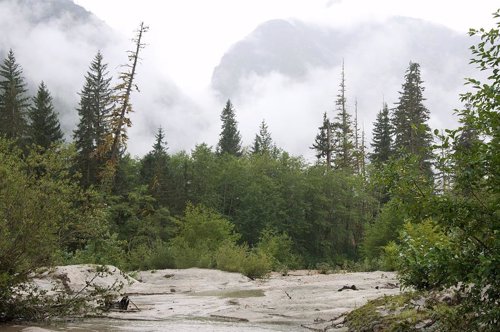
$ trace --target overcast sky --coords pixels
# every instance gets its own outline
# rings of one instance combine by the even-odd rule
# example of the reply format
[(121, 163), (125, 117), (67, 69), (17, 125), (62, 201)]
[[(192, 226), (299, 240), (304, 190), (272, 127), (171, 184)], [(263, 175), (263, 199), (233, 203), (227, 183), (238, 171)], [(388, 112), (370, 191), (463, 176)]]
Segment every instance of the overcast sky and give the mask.
[(75, 0), (76, 3), (93, 12), (111, 26), (127, 36), (135, 29), (140, 21), (145, 21), (151, 28), (147, 38), (151, 53), (161, 65), (158, 69), (173, 79), (175, 83), (185, 90), (198, 90), (208, 86), (213, 69), (230, 46), (247, 35), (259, 24), (269, 19), (282, 18), (293, 18), (330, 25), (340, 25), (353, 24), (362, 20), (381, 20), (389, 16), (398, 15), (424, 19), (447, 26), (458, 31), (465, 32), (471, 27), (485, 27), (492, 23), (491, 14), (500, 6), (497, 0), (308, 0), (169, 0), (165, 1), (149, 0)]

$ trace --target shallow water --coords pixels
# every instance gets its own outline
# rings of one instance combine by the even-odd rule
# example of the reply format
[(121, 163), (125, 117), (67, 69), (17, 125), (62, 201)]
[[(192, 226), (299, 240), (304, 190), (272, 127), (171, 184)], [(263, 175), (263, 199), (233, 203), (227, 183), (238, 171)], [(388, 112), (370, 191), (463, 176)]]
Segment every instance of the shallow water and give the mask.
[(217, 296), (223, 298), (240, 298), (257, 297), (261, 297), (265, 296), (264, 290), (258, 289), (250, 289), (248, 290), (223, 290), (207, 291), (190, 294), (192, 296)]

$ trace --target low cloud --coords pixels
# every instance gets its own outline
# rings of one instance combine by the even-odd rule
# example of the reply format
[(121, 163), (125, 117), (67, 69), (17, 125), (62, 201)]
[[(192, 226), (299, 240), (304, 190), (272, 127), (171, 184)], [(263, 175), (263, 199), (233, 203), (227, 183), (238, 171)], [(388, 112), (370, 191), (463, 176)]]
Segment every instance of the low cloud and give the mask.
[[(227, 98), (231, 96), (245, 147), (251, 145), (261, 122), (264, 118), (277, 145), (295, 155), (302, 155), (312, 161), (314, 153), (310, 149), (325, 111), (333, 118), (340, 77), (340, 63), (327, 67), (310, 67), (299, 80), (277, 72), (260, 75), (251, 74), (241, 78), (239, 95), (221, 97), (209, 88), (197, 91), (182, 92), (160, 69), (162, 60), (148, 46), (142, 55), (143, 60), (138, 70), (137, 82), (142, 92), (131, 95), (135, 111), (132, 115), (133, 126), (129, 131), (128, 149), (132, 155), (143, 155), (151, 149), (157, 129), (162, 126), (166, 131), (170, 153), (182, 150), (190, 151), (198, 143), (217, 144), (220, 127), (219, 117)], [(110, 73), (116, 78), (120, 65), (126, 63), (126, 50), (132, 49), (131, 36), (118, 35), (89, 13), (81, 12), (74, 14), (63, 11), (61, 15), (49, 15), (51, 5), (70, 1), (0, 0), (0, 31), (10, 31), (0, 35), (0, 50), (3, 59), (8, 49), (12, 48), (33, 93), (40, 81), (45, 80), (54, 98), (66, 135), (69, 141), (78, 119), (76, 110), (85, 75), (92, 60), (98, 50), (102, 51)], [(363, 39), (344, 53), (348, 105), (350, 112), (354, 113), (354, 101), (357, 97), (360, 126), (364, 125), (369, 144), (372, 125), (384, 99), (391, 108), (397, 100), (409, 61), (420, 62), (425, 88), (426, 105), (432, 113), (430, 123), (432, 129), (454, 126), (453, 109), (461, 106), (457, 95), (464, 91), (462, 78), (474, 71), (467, 65), (468, 60), (452, 58), (438, 69), (431, 60), (414, 58), (408, 53), (410, 40), (385, 36), (383, 32), (367, 40)], [(365, 51), (375, 48), (382, 51), (373, 53)]]

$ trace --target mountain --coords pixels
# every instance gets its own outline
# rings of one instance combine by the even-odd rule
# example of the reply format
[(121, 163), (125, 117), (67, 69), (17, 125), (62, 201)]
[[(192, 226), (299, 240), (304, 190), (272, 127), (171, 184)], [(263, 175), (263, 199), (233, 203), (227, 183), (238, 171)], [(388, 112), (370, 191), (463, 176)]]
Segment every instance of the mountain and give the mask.
[(260, 121), (264, 118), (279, 146), (286, 147), (289, 152), (312, 158), (311, 146), (325, 110), (333, 118), (335, 110), (335, 101), (339, 88), (342, 60), (345, 64), (348, 111), (353, 114), (357, 103), (360, 126), (365, 129), (368, 147), (371, 140), (371, 127), (384, 100), (392, 108), (398, 100), (405, 73), (410, 61), (420, 63), (424, 88), (425, 104), (431, 112), (430, 128), (450, 128), (456, 126), (457, 122), (452, 110), (462, 107), (458, 94), (465, 92), (464, 77), (477, 76), (477, 71), (468, 64), (471, 55), (468, 47), (476, 42), (466, 35), (432, 23), (407, 17), (394, 17), (383, 21), (358, 23), (340, 27), (322, 26), (296, 20), (272, 20), (259, 25), (254, 31), (231, 47), (223, 56), (213, 72), (211, 84), (221, 101), (230, 98), (235, 106), (238, 121), (245, 125), (241, 130), (244, 141), (249, 142), (255, 135)]
[(234, 96), (240, 93), (245, 80), (253, 76), (263, 77), (272, 73), (278, 73), (300, 81), (312, 68), (329, 68), (340, 64), (345, 58), (347, 74), (353, 66), (375, 76), (381, 76), (402, 78), (401, 69), (408, 65), (409, 61), (419, 62), (428, 72), (438, 72), (444, 83), (455, 80), (458, 76), (460, 81), (469, 57), (468, 47), (472, 41), (465, 35), (457, 33), (447, 28), (424, 21), (405, 17), (394, 17), (382, 22), (361, 23), (352, 27), (334, 28), (316, 25), (295, 20), (271, 20), (260, 25), (248, 36), (237, 43), (226, 52), (213, 72), (211, 84), (222, 96)]
[[(102, 52), (110, 74), (116, 80), (123, 64), (127, 63), (127, 51), (133, 47), (130, 41), (133, 31), (127, 36), (120, 35), (92, 13), (70, 0), (0, 0), (0, 62), (4, 59), (9, 49), (14, 51), (17, 62), (21, 65), (30, 95), (34, 95), (41, 80), (45, 82), (54, 99), (55, 109), (58, 113), (67, 140), (71, 140), (78, 118), (76, 109), (80, 98), (79, 93), (84, 85), (84, 78), (91, 62), (98, 50)], [(143, 93), (133, 92), (132, 99), (135, 111), (131, 116), (133, 125), (130, 129), (129, 151), (133, 154), (143, 154), (151, 148), (157, 128), (161, 125), (167, 132), (167, 137), (183, 134), (183, 126), (187, 121), (195, 128), (200, 128), (199, 133), (206, 125), (205, 121), (197, 114), (198, 108), (171, 80), (163, 76), (144, 52), (136, 82)], [(175, 148), (186, 148), (178, 145), (185, 142), (170, 140)], [(196, 143), (188, 141), (191, 148)], [(196, 135), (192, 139), (200, 139)]]

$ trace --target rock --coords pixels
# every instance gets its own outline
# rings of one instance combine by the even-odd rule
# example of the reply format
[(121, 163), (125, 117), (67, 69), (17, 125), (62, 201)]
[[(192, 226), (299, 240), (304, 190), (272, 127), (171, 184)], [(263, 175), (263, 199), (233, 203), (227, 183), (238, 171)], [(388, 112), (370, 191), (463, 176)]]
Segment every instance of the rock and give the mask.
[(433, 325), (434, 323), (434, 321), (430, 319), (427, 319), (423, 321), (418, 323), (419, 324), (415, 325), (415, 329), (419, 330), (422, 329), (427, 328)]

